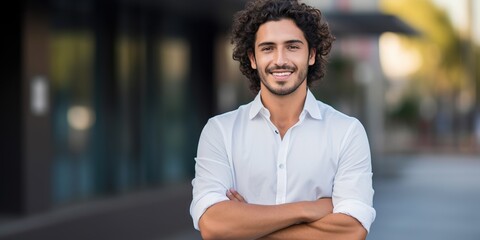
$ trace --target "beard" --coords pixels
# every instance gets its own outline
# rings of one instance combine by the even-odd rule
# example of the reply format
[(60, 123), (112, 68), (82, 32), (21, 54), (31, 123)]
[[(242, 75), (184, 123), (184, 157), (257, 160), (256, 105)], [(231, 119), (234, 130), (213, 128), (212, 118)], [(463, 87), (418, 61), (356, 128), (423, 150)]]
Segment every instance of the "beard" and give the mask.
[[(275, 95), (280, 96), (285, 96), (290, 94), (296, 91), (301, 84), (306, 80), (307, 74), (307, 68), (301, 69), (300, 70), (292, 66), (284, 65), (282, 66), (276, 66), (268, 68), (262, 73), (260, 71), (258, 72), (261, 82), (265, 87), (268, 91)], [(292, 71), (292, 75), (294, 72), (298, 74), (295, 79), (291, 79), (288, 81), (279, 83), (275, 82), (269, 82), (268, 77), (272, 72), (274, 70), (281, 70)], [(295, 77), (294, 75), (290, 77)]]

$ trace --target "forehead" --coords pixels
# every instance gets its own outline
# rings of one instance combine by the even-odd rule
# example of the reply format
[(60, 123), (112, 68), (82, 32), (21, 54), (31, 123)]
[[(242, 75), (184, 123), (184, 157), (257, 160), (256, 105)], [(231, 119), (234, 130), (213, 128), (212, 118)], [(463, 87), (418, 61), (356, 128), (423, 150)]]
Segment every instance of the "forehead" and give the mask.
[(282, 19), (277, 21), (268, 21), (261, 25), (260, 26), (256, 34), (256, 38), (255, 45), (257, 45), (264, 42), (279, 43), (285, 42), (293, 40), (299, 40), (306, 43), (306, 40), (303, 32), (296, 24), (293, 20), (289, 19)]

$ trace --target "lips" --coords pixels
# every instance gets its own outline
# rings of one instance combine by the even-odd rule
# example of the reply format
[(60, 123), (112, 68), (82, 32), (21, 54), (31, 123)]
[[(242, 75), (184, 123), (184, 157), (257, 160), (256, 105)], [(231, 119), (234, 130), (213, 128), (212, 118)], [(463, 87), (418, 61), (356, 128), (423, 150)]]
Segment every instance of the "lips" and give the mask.
[(272, 75), (280, 77), (288, 76), (291, 75), (292, 72), (273, 72)]
[(293, 66), (288, 65), (284, 65), (278, 66), (280, 65), (275, 65), (267, 69), (267, 72), (273, 76), (276, 80), (284, 81), (286, 80), (295, 72), (296, 68)]
[(289, 78), (293, 73), (293, 71), (288, 71), (290, 70), (281, 69), (283, 70), (278, 70), (270, 72), (271, 75), (278, 81), (285, 81), (289, 79)]

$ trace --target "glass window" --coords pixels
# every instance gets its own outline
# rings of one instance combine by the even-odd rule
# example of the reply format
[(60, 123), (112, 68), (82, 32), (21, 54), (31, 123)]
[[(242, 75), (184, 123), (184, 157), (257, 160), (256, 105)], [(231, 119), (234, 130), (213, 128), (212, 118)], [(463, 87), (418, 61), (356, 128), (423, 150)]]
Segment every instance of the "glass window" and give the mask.
[[(86, 4), (83, 9), (63, 5), (54, 7), (50, 44), (52, 91), (52, 107), (54, 139), (54, 158), (52, 168), (52, 191), (54, 204), (59, 205), (86, 199), (161, 186), (191, 179), (193, 171), (193, 155), (200, 130), (197, 126), (202, 126), (205, 122), (191, 114), (190, 77), (191, 47), (188, 37), (176, 35), (161, 34), (161, 26), (170, 25), (159, 17), (158, 12), (119, 6), (115, 12), (105, 16), (92, 14), (100, 11), (93, 5)], [(73, 15), (64, 14), (66, 7)], [(117, 15), (117, 20), (105, 19)], [(200, 106), (202, 102), (193, 104)]]

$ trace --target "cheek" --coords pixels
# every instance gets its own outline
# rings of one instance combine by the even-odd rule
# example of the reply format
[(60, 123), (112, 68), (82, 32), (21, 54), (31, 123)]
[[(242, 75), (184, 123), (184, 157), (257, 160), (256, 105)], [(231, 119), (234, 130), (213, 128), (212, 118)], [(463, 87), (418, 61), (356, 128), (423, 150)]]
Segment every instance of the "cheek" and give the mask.
[(265, 61), (265, 59), (257, 58), (255, 63), (256, 69), (260, 70), (262, 69), (266, 69), (264, 68), (268, 67), (268, 62)]

